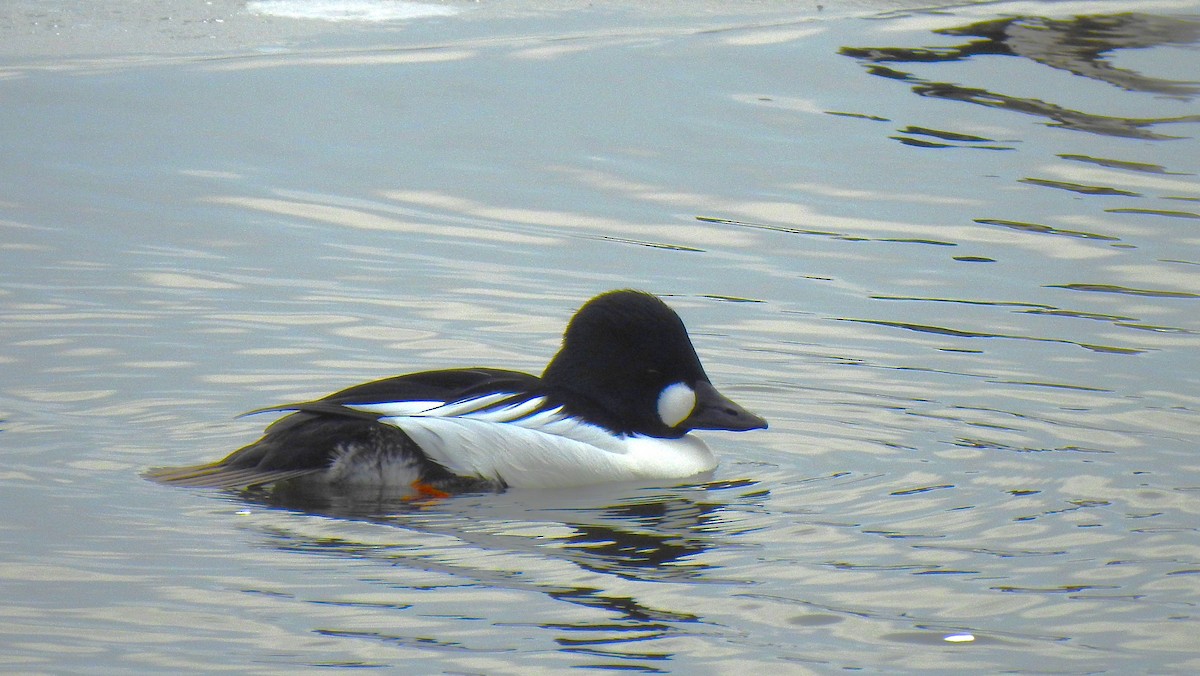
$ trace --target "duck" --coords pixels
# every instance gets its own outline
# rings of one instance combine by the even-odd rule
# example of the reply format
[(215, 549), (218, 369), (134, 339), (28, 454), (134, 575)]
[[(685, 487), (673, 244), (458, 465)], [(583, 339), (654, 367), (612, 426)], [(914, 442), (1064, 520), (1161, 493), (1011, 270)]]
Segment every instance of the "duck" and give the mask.
[(767, 422), (720, 393), (707, 376), (680, 316), (657, 296), (643, 291), (624, 289), (602, 293), (583, 304), (568, 322), (560, 348), (540, 375), (483, 366), (426, 371), (376, 380), (344, 389), (317, 400), (258, 409), (247, 413), (287, 412), (267, 427), (261, 438), (210, 464), (150, 469), (144, 476), (162, 484), (235, 490), (282, 484), (343, 488), (387, 489), (439, 497), (470, 491), (500, 491), (510, 488), (561, 488), (610, 482), (685, 479), (713, 470), (719, 461), (695, 430), (745, 431), (768, 428)]

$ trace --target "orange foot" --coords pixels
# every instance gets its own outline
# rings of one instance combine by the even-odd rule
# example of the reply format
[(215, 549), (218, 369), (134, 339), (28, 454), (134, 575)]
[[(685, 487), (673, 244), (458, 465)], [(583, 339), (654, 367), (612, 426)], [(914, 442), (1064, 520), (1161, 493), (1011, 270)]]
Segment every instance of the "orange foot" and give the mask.
[(419, 480), (411, 483), (412, 488), (416, 491), (416, 495), (411, 499), (442, 499), (451, 497), (451, 494)]

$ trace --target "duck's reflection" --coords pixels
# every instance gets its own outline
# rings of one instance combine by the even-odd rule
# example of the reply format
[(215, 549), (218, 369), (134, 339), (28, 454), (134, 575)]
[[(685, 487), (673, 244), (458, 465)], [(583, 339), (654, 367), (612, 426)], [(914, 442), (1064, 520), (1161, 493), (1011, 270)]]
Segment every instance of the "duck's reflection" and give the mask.
[[(738, 535), (754, 528), (743, 516), (754, 511), (768, 494), (750, 480), (694, 484), (669, 488), (625, 486), (562, 491), (514, 491), (422, 501), (392, 497), (298, 491), (285, 486), (237, 493), (234, 497), (242, 503), (269, 508), (268, 517), (253, 525), (275, 549), (380, 562), (388, 572), (388, 583), (403, 597), (404, 574), (392, 574), (397, 568), (414, 570), (416, 578), (449, 576), (453, 583), (542, 594), (547, 598), (605, 612), (597, 618), (572, 622), (559, 617), (537, 625), (552, 633), (561, 650), (635, 660), (664, 658), (662, 651), (608, 650), (611, 646), (684, 633), (701, 620), (688, 612), (659, 607), (637, 599), (638, 582), (696, 585), (726, 580), (707, 552), (737, 545)], [(377, 635), (380, 641), (416, 640), (387, 632)], [(370, 638), (373, 632), (354, 632), (355, 638)], [(299, 515), (328, 517), (323, 519), (295, 518)]]
[[(740, 532), (736, 524), (721, 514), (732, 504), (760, 501), (768, 494), (747, 479), (663, 488), (624, 487), (619, 500), (607, 505), (605, 492), (592, 486), (577, 493), (534, 491), (462, 496), (439, 501), (345, 492), (314, 492), (310, 485), (301, 490), (289, 485), (255, 489), (235, 494), (240, 501), (297, 512), (442, 534), (484, 547), (496, 546), (498, 536), (508, 545), (531, 547), (544, 555), (561, 557), (589, 571), (618, 575), (632, 580), (689, 578), (703, 573), (709, 567), (696, 557)], [(305, 541), (304, 533), (291, 533), (281, 545), (291, 549), (328, 549), (332, 546), (354, 547), (350, 542)], [(509, 530), (513, 523), (542, 525), (543, 533), (526, 537), (496, 535)], [(540, 506), (541, 496), (553, 496), (543, 502), (555, 507)]]
[(932, 48), (871, 47), (844, 47), (839, 52), (867, 63), (872, 74), (910, 82), (918, 95), (962, 101), (1052, 119), (1054, 126), (1112, 136), (1148, 139), (1173, 138), (1149, 128), (1166, 122), (1196, 122), (1200, 116), (1152, 118), (1132, 118), (1112, 117), (1075, 110), (1037, 99), (1012, 96), (955, 83), (931, 81), (884, 64), (925, 63), (967, 60), (979, 56), (1016, 56), (1131, 91), (1189, 100), (1200, 94), (1200, 83), (1156, 78), (1113, 65), (1112, 54), (1120, 50), (1167, 46), (1192, 45), (1200, 41), (1200, 21), (1188, 18), (1128, 13), (1055, 19), (1036, 17), (1014, 17), (981, 22), (961, 27), (938, 30), (937, 34), (978, 38), (956, 46)]

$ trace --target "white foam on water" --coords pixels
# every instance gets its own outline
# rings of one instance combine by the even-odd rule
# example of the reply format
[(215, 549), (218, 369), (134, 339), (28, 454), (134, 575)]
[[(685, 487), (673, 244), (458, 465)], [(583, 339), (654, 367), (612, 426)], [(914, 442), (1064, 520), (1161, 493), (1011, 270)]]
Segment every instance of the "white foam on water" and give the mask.
[(257, 0), (247, 3), (247, 10), (252, 13), (287, 18), (339, 21), (379, 22), (455, 15), (460, 11), (453, 7), (434, 4), (391, 0)]

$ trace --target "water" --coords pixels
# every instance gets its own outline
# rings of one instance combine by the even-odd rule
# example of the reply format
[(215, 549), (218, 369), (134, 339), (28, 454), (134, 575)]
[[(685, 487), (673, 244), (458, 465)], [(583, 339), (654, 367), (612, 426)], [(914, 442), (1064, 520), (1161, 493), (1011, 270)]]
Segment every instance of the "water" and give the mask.
[[(895, 5), (610, 7), (454, 6), (458, 15), (394, 22), (296, 20), (221, 3), (200, 7), (145, 3), (121, 12), (14, 3), (4, 43), (0, 111), (0, 417), (3, 605), (0, 637), (8, 671), (289, 671), (370, 666), (416, 673), (506, 673), (585, 668), (678, 673), (884, 671), (1107, 673), (1196, 671), (1200, 560), (1200, 359), (1198, 5), (1188, 3), (1027, 3), (920, 10)], [(592, 293), (625, 285), (662, 293), (685, 319), (714, 383), (772, 423), (767, 433), (707, 435), (723, 462), (715, 474), (681, 486), (616, 486), (464, 497), (423, 504), (174, 490), (140, 480), (144, 467), (210, 461), (255, 438), (266, 420), (235, 415), (403, 371), (478, 364), (538, 371), (554, 350), (565, 318)]]

